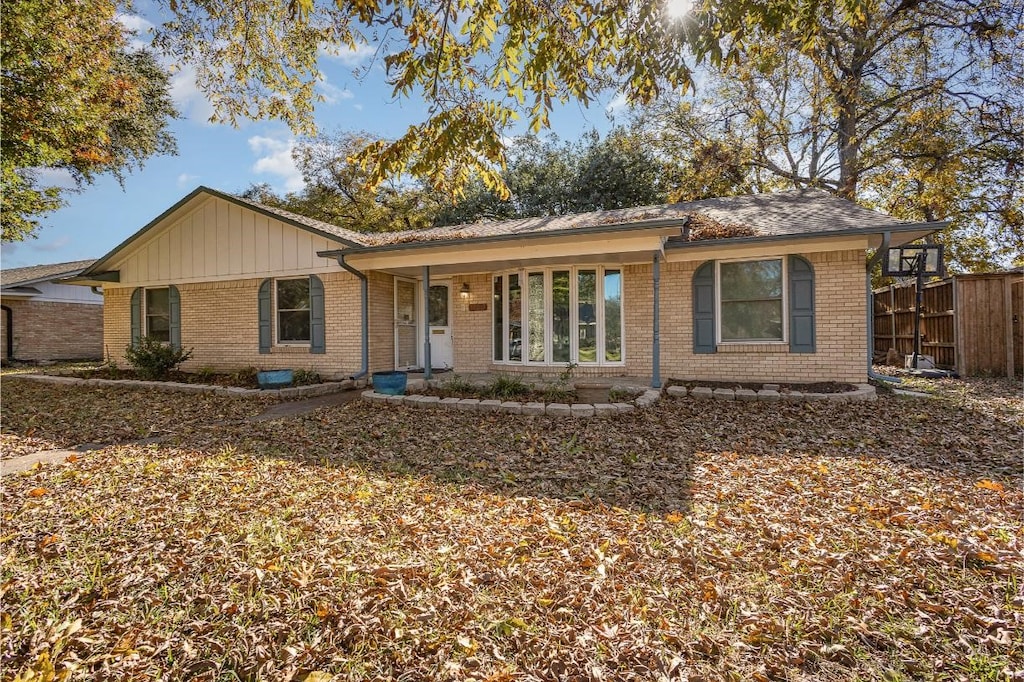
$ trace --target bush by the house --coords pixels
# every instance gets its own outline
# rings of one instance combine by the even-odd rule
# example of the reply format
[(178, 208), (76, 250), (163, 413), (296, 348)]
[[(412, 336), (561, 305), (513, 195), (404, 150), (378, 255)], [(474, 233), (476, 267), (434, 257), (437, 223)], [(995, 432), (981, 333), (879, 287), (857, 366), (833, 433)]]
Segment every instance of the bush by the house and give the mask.
[(184, 362), (191, 358), (193, 349), (176, 348), (170, 345), (149, 337), (142, 337), (137, 345), (128, 347), (125, 352), (125, 359), (144, 379), (165, 379), (169, 372), (176, 369)]

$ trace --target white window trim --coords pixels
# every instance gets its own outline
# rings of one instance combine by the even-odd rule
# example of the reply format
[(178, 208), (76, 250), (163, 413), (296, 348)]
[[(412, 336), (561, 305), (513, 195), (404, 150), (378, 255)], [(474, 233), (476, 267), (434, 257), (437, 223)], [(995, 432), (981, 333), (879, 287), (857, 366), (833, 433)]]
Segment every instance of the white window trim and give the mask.
[[(715, 260), (715, 337), (717, 345), (788, 345), (789, 328), (788, 299), (788, 258), (784, 256), (755, 257)], [(782, 314), (782, 339), (723, 340), (721, 329), (722, 322), (721, 293), (721, 264), (727, 263), (763, 261), (776, 260), (781, 261), (781, 273), (782, 277), (781, 288)]]
[[(278, 282), (290, 280), (304, 280), (309, 282), (309, 276), (296, 276), (294, 277), (282, 277), (273, 279), (272, 318), (272, 330), (274, 342), (274, 346), (291, 347), (311, 347), (312, 343), (312, 323), (310, 326), (310, 339), (306, 341), (284, 341), (280, 340), (280, 331), (278, 299)], [(310, 315), (312, 315), (312, 300), (310, 300)]]
[(150, 338), (150, 327), (149, 322), (150, 316), (148, 313), (148, 292), (162, 289), (168, 291), (168, 341), (160, 341), (165, 344), (170, 342), (170, 324), (171, 320), (169, 304), (170, 305), (169, 286), (164, 286), (160, 287), (146, 287), (142, 288), (141, 300), (142, 316), (142, 336), (146, 338)]
[[(626, 316), (625, 271), (621, 264), (575, 266), (565, 265), (515, 269), (491, 273), (491, 292), (497, 278), (502, 277), (502, 353), (505, 358), (509, 355), (508, 341), (510, 325), (509, 302), (509, 275), (519, 275), (520, 283), (522, 320), (521, 343), (521, 360), (494, 360), (495, 330), (492, 311), (489, 358), (492, 365), (543, 367), (564, 367), (566, 362), (553, 362), (553, 332), (551, 316), (553, 297), (553, 271), (568, 271), (570, 280), (570, 361), (582, 367), (621, 367), (625, 365), (627, 357), (625, 324)], [(578, 274), (580, 270), (592, 270), (596, 271), (595, 296), (595, 320), (598, 331), (595, 362), (580, 362), (578, 343), (579, 308), (578, 303)], [(620, 330), (621, 359), (617, 361), (606, 360), (606, 345), (604, 282), (607, 269), (618, 271), (620, 279)], [(544, 273), (544, 323), (545, 345), (544, 361), (529, 361), (529, 278), (529, 273)]]

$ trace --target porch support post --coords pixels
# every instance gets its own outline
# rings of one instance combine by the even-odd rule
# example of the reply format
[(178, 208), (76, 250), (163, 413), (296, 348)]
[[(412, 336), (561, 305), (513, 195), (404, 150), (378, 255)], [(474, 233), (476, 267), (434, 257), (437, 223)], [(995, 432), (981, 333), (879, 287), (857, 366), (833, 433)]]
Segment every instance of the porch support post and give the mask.
[(432, 363), (430, 337), (431, 333), (429, 315), (429, 307), (430, 277), (429, 266), (426, 265), (422, 267), (423, 290), (423, 310), (424, 332), (424, 379), (428, 380), (432, 378)]
[(653, 328), (652, 351), (652, 380), (651, 384), (652, 388), (661, 388), (660, 361), (660, 252), (655, 252), (653, 258)]

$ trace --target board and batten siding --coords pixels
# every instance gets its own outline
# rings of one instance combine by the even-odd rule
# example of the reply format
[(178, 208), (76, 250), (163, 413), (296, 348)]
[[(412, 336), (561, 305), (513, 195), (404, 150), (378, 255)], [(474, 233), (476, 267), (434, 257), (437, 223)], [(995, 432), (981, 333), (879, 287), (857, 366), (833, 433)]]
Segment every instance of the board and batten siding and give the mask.
[(338, 271), (338, 264), (332, 259), (319, 258), (315, 252), (338, 248), (340, 243), (217, 197), (209, 197), (199, 205), (178, 216), (169, 216), (166, 224), (127, 248), (124, 256), (112, 262), (109, 268), (120, 272), (120, 282), (111, 286), (140, 286), (241, 279), (251, 277), (281, 277)]

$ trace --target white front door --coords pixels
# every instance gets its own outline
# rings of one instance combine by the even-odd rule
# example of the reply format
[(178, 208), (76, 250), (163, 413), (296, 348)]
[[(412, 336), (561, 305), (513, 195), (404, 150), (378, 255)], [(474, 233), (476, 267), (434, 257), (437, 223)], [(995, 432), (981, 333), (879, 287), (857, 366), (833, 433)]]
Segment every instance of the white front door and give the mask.
[(428, 300), (429, 306), (426, 317), (429, 327), (432, 368), (437, 369), (453, 368), (453, 346), (451, 320), (451, 281), (442, 281), (440, 282), (431, 282)]

